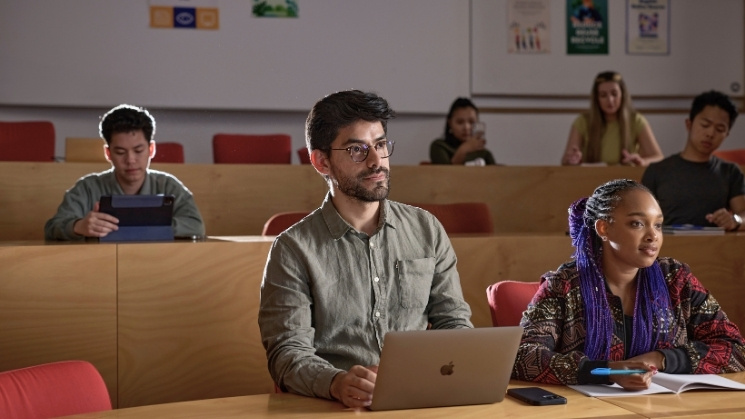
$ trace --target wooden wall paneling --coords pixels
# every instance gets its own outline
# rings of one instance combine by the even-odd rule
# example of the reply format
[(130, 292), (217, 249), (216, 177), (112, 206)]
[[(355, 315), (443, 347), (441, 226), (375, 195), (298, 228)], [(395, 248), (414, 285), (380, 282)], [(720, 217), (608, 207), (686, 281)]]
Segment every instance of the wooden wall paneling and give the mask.
[(246, 244), (215, 242), (139, 244), (122, 244), (118, 245), (119, 305), (119, 407), (129, 407), (150, 404), (273, 392), (273, 383), (268, 373), (266, 356), (259, 335), (257, 319), (261, 280), (271, 240), (262, 242)]
[(115, 245), (82, 244), (76, 245), (54, 245), (0, 246), (0, 371), (63, 360), (85, 360), (91, 362), (102, 375), (109, 391), (113, 406), (117, 406), (116, 276)]

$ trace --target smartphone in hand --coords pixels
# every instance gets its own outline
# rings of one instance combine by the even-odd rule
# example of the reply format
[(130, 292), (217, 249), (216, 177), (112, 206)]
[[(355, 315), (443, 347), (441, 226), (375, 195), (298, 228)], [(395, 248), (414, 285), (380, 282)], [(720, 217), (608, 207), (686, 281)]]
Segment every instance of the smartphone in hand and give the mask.
[(541, 388), (537, 387), (528, 387), (524, 388), (515, 388), (507, 390), (507, 395), (524, 402), (533, 405), (541, 406), (546, 405), (551, 405), (566, 404), (567, 402), (566, 398)]

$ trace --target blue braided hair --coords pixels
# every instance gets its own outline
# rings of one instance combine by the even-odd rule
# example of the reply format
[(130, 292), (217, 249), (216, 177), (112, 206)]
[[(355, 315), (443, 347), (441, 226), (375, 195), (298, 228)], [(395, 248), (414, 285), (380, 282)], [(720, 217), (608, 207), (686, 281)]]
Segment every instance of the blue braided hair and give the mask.
[[(636, 189), (643, 190), (651, 194), (647, 188), (635, 181), (626, 179), (616, 179), (608, 182), (598, 187), (589, 198), (582, 198), (574, 202), (569, 208), (569, 231), (575, 251), (574, 255), (580, 280), (580, 290), (585, 307), (585, 325), (587, 332), (585, 347), (585, 354), (592, 360), (609, 359), (614, 322), (606, 294), (606, 287), (602, 267), (602, 243), (595, 229), (595, 221), (602, 220), (611, 221), (613, 212), (629, 190)], [(639, 269), (637, 276), (637, 289), (634, 310), (632, 340), (628, 358), (654, 350), (658, 342), (668, 339), (662, 331), (666, 330), (672, 322), (672, 312), (669, 292), (659, 264), (656, 260), (651, 266)]]

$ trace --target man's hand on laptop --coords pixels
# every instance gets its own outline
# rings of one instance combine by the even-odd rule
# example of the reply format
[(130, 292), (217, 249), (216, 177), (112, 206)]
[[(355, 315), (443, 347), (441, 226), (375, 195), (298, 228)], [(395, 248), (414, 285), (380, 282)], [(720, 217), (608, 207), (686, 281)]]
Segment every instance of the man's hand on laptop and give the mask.
[(377, 366), (370, 366), (366, 367), (358, 365), (354, 365), (348, 372), (339, 373), (332, 380), (330, 391), (331, 395), (334, 399), (338, 400), (348, 407), (366, 407), (371, 404), (374, 387), (377, 375)]
[(115, 217), (109, 214), (99, 212), (99, 204), (97, 201), (92, 211), (91, 211), (83, 218), (76, 221), (73, 226), (74, 233), (86, 237), (104, 237), (112, 231), (118, 230), (118, 225), (119, 220)]

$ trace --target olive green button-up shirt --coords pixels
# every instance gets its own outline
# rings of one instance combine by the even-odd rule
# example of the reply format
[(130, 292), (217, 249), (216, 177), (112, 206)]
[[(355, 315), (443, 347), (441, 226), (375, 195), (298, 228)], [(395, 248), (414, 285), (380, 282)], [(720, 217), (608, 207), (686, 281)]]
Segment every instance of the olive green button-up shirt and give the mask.
[(330, 384), (335, 375), (355, 365), (369, 366), (378, 364), (385, 334), (389, 331), (410, 330), (424, 330), (430, 322), (433, 329), (473, 327), (470, 321), (471, 311), (462, 294), (454, 251), (442, 226), (433, 215), (421, 209), (391, 201), (383, 201), (377, 230), (372, 236), (356, 231), (340, 217), (327, 194), (323, 206), (277, 237), (269, 254), (262, 283), (259, 323), (263, 343), (267, 352), (269, 370), (275, 382), (284, 390), (309, 396), (330, 398)]

